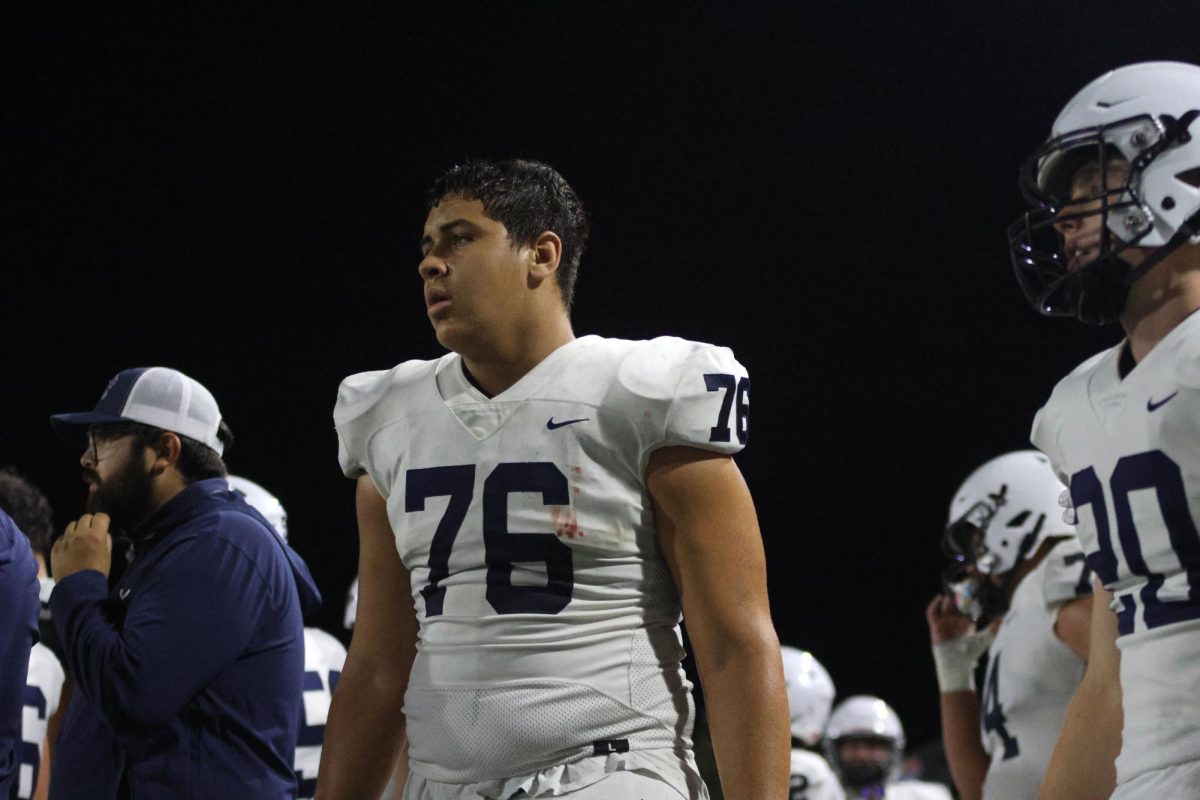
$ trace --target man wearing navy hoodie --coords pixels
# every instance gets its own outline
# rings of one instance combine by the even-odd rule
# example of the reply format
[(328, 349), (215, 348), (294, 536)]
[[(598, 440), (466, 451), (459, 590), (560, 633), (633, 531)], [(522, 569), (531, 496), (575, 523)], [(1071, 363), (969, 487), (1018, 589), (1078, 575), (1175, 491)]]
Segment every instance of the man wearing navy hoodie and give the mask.
[[(233, 439), (209, 390), (173, 368), (152, 367), (124, 370), (110, 382), (94, 411), (51, 417), (59, 436), (81, 450), (82, 476), (89, 489), (86, 511), (53, 546), (50, 563), (57, 582), (49, 603), (76, 688), (60, 734), (50, 798), (294, 798), (296, 784), (292, 766), (300, 713), (304, 659), (303, 616), (319, 607), (320, 596), (302, 559), (275, 535), (268, 522), (228, 488), (222, 452)], [(119, 580), (109, 585), (113, 535), (130, 540), (132, 557)]]

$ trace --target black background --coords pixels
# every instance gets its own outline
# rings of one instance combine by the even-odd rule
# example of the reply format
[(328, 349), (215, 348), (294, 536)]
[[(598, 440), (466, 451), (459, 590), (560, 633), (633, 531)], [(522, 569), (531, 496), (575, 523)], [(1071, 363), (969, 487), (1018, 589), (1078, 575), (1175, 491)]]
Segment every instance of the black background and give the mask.
[(0, 462), (16, 465), (48, 492), (61, 525), (81, 511), (83, 495), (72, 454), (52, 438), (47, 414), (91, 408), (111, 375), (128, 366), (164, 364), (181, 369), (211, 388), (238, 438), (227, 463), (277, 494), (288, 511), (293, 540), (328, 598), (318, 624), (339, 631), (344, 593), (356, 569), (353, 485), (339, 474), (331, 413), (338, 381), (347, 374), (440, 354), (424, 313), (416, 269), (425, 187), (434, 174), (467, 156), (537, 158), (556, 166), (583, 196), (594, 234), (580, 274), (575, 332), (637, 338), (668, 334), (729, 345), (751, 372), (754, 386), (751, 445), (738, 460), (756, 497), (766, 547), (774, 618), (782, 641), (812, 650), (831, 671), (840, 693), (876, 692), (896, 705), (915, 743), (937, 735), (936, 691), (922, 612), (943, 567), (937, 541), (954, 488), (978, 462), (1026, 445), (1031, 417), (1057, 379), (1089, 354), (1116, 341), (1120, 333), (1039, 317), (1025, 305), (1007, 262), (1005, 228), (1022, 210), (1015, 167), (1046, 135), (1059, 108), (1081, 85), (1114, 66), (1152, 58), (1198, 61), (1195, 4), (1024, 1), (977, 4), (937, 0), (906, 7), (881, 3), (561, 3), (396, 5), (378, 13), (275, 4), (173, 16), (159, 8), (9, 6), (1, 23), (6, 84), (0, 118), (0, 304), (4, 350)]

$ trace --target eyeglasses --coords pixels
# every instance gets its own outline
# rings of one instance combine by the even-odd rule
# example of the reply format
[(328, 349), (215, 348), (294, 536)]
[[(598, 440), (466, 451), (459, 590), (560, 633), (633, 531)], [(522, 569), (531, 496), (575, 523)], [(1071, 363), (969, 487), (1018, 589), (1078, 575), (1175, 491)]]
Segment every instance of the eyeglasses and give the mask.
[(110, 430), (106, 431), (102, 429), (90, 429), (87, 433), (87, 450), (92, 464), (98, 464), (101, 459), (99, 453), (100, 445), (105, 444), (110, 444), (133, 435), (135, 435), (131, 432), (123, 432)]

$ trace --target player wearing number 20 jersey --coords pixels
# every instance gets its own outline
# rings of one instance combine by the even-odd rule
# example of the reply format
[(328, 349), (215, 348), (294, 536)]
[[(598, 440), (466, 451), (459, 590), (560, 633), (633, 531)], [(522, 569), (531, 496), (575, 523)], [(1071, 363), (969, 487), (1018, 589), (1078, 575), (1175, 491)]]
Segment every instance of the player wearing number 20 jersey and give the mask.
[(1060, 382), (1033, 424), (1033, 442), (1048, 456), (1061, 478), (1069, 485), (1078, 520), (1077, 530), (1092, 569), (1113, 595), (1113, 608), (1117, 615), (1124, 716), (1123, 746), (1117, 760), (1118, 780), (1173, 764), (1200, 759), (1200, 586), (1200, 364), (1200, 315), (1193, 314), (1176, 327), (1122, 380), (1118, 367), (1124, 343), (1091, 358)]
[(654, 513), (643, 477), (652, 451), (677, 444), (732, 455), (747, 439), (748, 377), (728, 349), (671, 338), (640, 342), (584, 336), (558, 348), (507, 390), (489, 399), (467, 380), (458, 354), (352, 376), (342, 383), (335, 412), (342, 469), (351, 477), (366, 473), (384, 498), (400, 558), (411, 575), (411, 592), (419, 623), (419, 646), (405, 697), (411, 771), (420, 778), (459, 785), (501, 780), (505, 793), (536, 784), (585, 785), (603, 776), (561, 768), (592, 755), (606, 755), (636, 769), (686, 781), (692, 797), (703, 792), (691, 761), (692, 703), (683, 671), (679, 599), (657, 539)]

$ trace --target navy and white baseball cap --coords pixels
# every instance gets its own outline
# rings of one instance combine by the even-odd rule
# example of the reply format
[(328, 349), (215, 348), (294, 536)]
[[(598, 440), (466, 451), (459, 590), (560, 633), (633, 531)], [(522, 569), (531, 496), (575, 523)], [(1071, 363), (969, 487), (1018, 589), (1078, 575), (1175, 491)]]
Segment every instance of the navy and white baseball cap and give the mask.
[(214, 397), (203, 385), (179, 371), (165, 367), (140, 367), (121, 371), (110, 382), (93, 411), (52, 415), (51, 422), (58, 435), (70, 445), (81, 448), (86, 447), (88, 426), (126, 421), (140, 423), (172, 432), (195, 440), (211, 448), (220, 455), (223, 451), (223, 444), (217, 435), (222, 417)]

